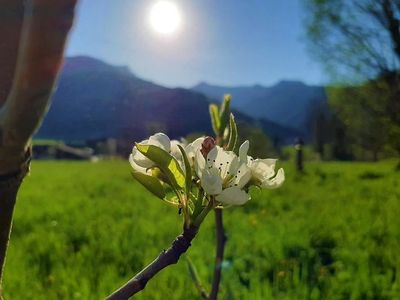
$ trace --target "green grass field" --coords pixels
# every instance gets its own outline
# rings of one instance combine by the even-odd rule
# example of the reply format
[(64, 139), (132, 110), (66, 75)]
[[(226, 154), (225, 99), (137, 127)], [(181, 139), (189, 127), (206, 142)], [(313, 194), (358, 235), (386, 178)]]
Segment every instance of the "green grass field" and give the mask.
[[(288, 180), (281, 189), (270, 191), (252, 191), (253, 199), (244, 206), (225, 210), (224, 218), (228, 237), (220, 299), (400, 299), (400, 172), (394, 172), (395, 161), (376, 163), (311, 163), (306, 165), (307, 175), (297, 177), (290, 165), (284, 165)], [(131, 178), (128, 163), (124, 161), (106, 161), (97, 163), (79, 162), (33, 162), (31, 175), (27, 178), (19, 195), (5, 273), (4, 285), (5, 299), (101, 299), (128, 279), (166, 248), (181, 230), (181, 218), (175, 209), (152, 196)], [(164, 270), (151, 281), (137, 299), (200, 299), (189, 276), (185, 258), (189, 256), (196, 266), (204, 285), (208, 288), (212, 277), (215, 236), (212, 213), (206, 220), (188, 252), (179, 263)]]

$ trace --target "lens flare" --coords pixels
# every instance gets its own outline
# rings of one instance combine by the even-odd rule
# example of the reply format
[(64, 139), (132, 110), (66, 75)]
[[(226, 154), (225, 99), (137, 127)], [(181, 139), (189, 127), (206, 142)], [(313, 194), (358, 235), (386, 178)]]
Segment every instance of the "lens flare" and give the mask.
[(151, 9), (150, 14), (150, 23), (155, 31), (162, 34), (169, 35), (177, 31), (181, 23), (181, 16), (180, 12), (178, 8), (174, 3), (167, 1), (160, 1), (155, 3)]

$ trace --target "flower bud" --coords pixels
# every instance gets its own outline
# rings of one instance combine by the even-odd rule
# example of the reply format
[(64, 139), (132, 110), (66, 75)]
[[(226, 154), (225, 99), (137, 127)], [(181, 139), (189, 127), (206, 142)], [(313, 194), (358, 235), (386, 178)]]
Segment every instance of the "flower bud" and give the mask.
[(206, 158), (209, 152), (216, 146), (216, 142), (215, 141), (212, 137), (208, 136), (207, 136), (202, 143), (201, 148), (201, 152), (204, 157), (205, 158)]

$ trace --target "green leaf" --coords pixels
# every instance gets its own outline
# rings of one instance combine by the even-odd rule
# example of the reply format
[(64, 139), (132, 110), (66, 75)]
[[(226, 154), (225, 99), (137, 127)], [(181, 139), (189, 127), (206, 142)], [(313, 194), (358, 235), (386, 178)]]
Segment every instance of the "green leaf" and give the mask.
[(219, 136), (222, 136), (226, 127), (228, 124), (230, 116), (230, 110), (231, 96), (227, 94), (227, 95), (224, 96), (223, 104), (222, 102), (220, 113), (220, 119)]
[(234, 149), (235, 149), (238, 137), (237, 127), (234, 116), (231, 112), (230, 117), (230, 135), (228, 144), (227, 149), (229, 151), (234, 151)]
[(209, 109), (211, 120), (212, 126), (215, 134), (217, 135), (219, 134), (220, 122), (219, 109), (217, 105), (215, 104), (210, 104)]
[(168, 179), (173, 188), (177, 190), (181, 189), (185, 187), (185, 176), (178, 162), (174, 157), (164, 150), (158, 147), (153, 145), (141, 144), (136, 144), (137, 149), (145, 156), (155, 163), (157, 167), (161, 170)]
[(185, 151), (184, 150), (181, 145), (178, 145), (180, 151), (182, 155), (185, 167), (185, 182), (186, 182), (185, 186), (187, 198), (189, 199), (191, 190), (192, 179), (192, 175), (191, 168), (188, 158)]
[(189, 257), (186, 257), (188, 268), (189, 273), (191, 278), (199, 291), (202, 291), (202, 295), (203, 293), (207, 294), (204, 289), (202, 285), (196, 268), (192, 261), (191, 261)]
[(164, 200), (166, 194), (164, 189), (160, 181), (156, 178), (140, 172), (136, 171), (132, 171), (131, 173), (134, 178), (135, 179), (140, 183), (148, 190), (153, 194), (159, 198)]

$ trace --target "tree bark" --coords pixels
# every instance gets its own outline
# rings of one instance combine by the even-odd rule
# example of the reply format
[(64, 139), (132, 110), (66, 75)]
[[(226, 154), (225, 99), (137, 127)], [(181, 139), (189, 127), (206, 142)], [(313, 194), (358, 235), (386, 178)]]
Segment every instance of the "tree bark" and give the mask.
[(12, 223), (12, 219), (17, 193), (21, 183), (29, 168), (30, 154), (30, 139), (40, 125), (47, 110), (60, 67), (63, 60), (64, 48), (68, 33), (72, 26), (75, 8), (77, 0), (0, 0), (1, 9), (0, 14), (0, 295), (1, 293), (1, 280)]
[(12, 223), (12, 218), (16, 200), (16, 196), (21, 183), (23, 179), (29, 170), (30, 157), (31, 157), (29, 150), (26, 155), (26, 159), (23, 164), (22, 169), (15, 173), (10, 174), (6, 175), (0, 175), (0, 220), (0, 288), (0, 298), (2, 293), (1, 290), (1, 286), (3, 270), (5, 264), (6, 252), (9, 241)]
[(14, 77), (16, 63), (23, 19), (24, 9), (23, 0), (0, 0), (0, 5), (1, 9), (0, 14), (0, 84), (0, 107), (4, 104), (12, 86), (12, 81)]

